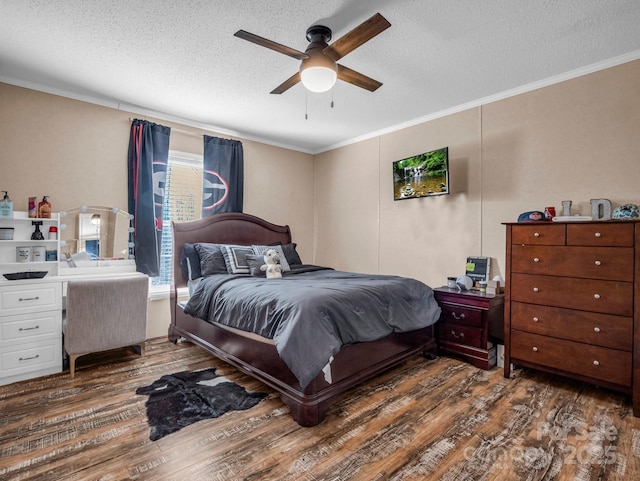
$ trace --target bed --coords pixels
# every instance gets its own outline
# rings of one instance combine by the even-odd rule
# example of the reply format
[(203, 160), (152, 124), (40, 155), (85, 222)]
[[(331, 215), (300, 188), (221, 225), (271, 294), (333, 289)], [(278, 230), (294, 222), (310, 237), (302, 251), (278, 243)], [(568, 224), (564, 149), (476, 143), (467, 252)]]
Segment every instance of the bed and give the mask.
[[(328, 409), (344, 391), (398, 364), (412, 356), (422, 354), (432, 359), (436, 356), (434, 326), (440, 311), (430, 288), (415, 280), (411, 281), (422, 285), (425, 291), (420, 294), (429, 304), (419, 312), (427, 312), (419, 321), (420, 327), (401, 332), (393, 331), (379, 339), (342, 345), (317, 374), (301, 382), (297, 370), (284, 361), (274, 340), (235, 327), (226, 319), (208, 319), (189, 314), (195, 312), (193, 307), (185, 303), (183, 293), (190, 283), (185, 275), (183, 246), (204, 243), (250, 246), (293, 245), (289, 226), (279, 226), (252, 215), (241, 213), (222, 213), (191, 222), (172, 223), (173, 245), (173, 271), (170, 294), (171, 318), (168, 336), (173, 343), (182, 338), (203, 348), (219, 358), (274, 389), (289, 408), (294, 419), (301, 426), (315, 426), (323, 420)], [(287, 286), (297, 285), (304, 276), (318, 276), (322, 279), (307, 282), (333, 282), (332, 276), (345, 274), (311, 266), (311, 272), (286, 276), (281, 279), (253, 280), (262, 283), (259, 289), (267, 289), (263, 284), (275, 285), (279, 282), (288, 282)], [(251, 282), (250, 276), (228, 275), (230, 280), (217, 281), (215, 274), (212, 279), (220, 285)], [(189, 303), (203, 294), (196, 289)]]

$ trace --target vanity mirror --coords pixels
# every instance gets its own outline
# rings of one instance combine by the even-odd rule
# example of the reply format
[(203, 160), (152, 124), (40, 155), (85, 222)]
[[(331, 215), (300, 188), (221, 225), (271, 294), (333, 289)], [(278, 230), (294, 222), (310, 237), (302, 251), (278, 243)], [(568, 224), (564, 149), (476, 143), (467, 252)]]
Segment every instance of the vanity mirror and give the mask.
[(130, 214), (117, 208), (113, 208), (98, 206), (80, 206), (60, 213), (60, 247), (61, 259), (68, 259), (75, 254), (86, 253), (86, 260), (114, 259), (129, 259), (130, 236), (132, 232)]

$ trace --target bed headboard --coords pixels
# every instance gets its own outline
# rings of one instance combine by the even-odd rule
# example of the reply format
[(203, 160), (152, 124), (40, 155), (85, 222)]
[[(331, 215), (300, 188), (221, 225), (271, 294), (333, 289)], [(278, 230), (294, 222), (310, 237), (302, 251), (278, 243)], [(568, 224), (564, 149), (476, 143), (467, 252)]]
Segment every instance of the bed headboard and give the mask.
[(268, 245), (274, 243), (286, 244), (291, 242), (291, 232), (288, 225), (282, 226), (273, 224), (253, 215), (236, 212), (215, 214), (199, 220), (184, 222), (171, 222), (173, 243), (172, 266), (172, 274), (170, 297), (173, 322), (175, 313), (175, 305), (177, 301), (177, 289), (187, 286), (187, 281), (183, 278), (180, 263), (181, 252), (184, 244), (202, 242), (226, 244), (253, 245), (251, 244)]

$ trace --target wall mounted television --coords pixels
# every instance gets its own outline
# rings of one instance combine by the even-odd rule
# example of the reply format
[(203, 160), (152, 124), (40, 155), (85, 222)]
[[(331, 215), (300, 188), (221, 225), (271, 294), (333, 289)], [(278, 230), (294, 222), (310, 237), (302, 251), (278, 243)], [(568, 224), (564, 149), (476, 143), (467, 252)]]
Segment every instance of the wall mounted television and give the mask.
[(438, 149), (393, 162), (394, 200), (400, 200), (449, 194), (449, 180), (448, 147)]

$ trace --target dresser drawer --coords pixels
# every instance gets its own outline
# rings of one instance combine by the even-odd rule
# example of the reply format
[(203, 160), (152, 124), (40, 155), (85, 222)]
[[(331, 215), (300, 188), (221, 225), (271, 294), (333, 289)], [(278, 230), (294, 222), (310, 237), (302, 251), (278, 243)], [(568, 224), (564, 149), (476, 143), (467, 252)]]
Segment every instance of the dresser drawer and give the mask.
[(615, 280), (632, 282), (634, 273), (634, 252), (632, 247), (581, 247), (513, 245), (512, 250), (512, 272), (588, 278), (592, 279)]
[(50, 340), (31, 343), (27, 345), (18, 345), (8, 348), (4, 348), (0, 354), (0, 378), (28, 372), (43, 370), (54, 368), (54, 372), (60, 372), (62, 369), (62, 349), (60, 337)]
[(631, 351), (633, 342), (633, 318), (606, 314), (513, 302), (511, 306), (511, 327), (518, 330), (596, 345), (627, 351)]
[(438, 323), (438, 339), (454, 343), (463, 344), (469, 346), (480, 348), (487, 347), (482, 345), (482, 329), (471, 327), (463, 326), (451, 323)]
[(634, 247), (634, 223), (619, 224), (613, 223), (590, 223), (582, 225), (567, 225), (567, 245), (590, 246), (617, 246)]
[(623, 386), (630, 386), (632, 379), (632, 354), (628, 352), (559, 339), (513, 330), (512, 332), (510, 350), (511, 360), (517, 364), (517, 360), (521, 360), (547, 367), (569, 372)]
[(481, 310), (448, 303), (440, 303), (441, 311), (441, 316), (440, 318), (441, 322), (451, 322), (460, 325), (478, 327), (482, 327), (482, 312)]
[(629, 282), (608, 281), (537, 275), (514, 273), (511, 277), (511, 297), (513, 301), (597, 312), (633, 317), (633, 283)]
[(539, 223), (541, 224), (534, 224), (518, 225), (512, 226), (512, 244), (543, 245), (565, 245), (566, 241), (566, 236), (565, 225), (561, 224)]
[(54, 310), (28, 314), (0, 317), (0, 346), (13, 345), (16, 341), (27, 340), (36, 340), (45, 337), (60, 337), (62, 331), (61, 310)]
[(50, 283), (24, 284), (7, 286), (3, 286), (0, 292), (0, 316), (48, 310), (61, 309), (62, 301), (61, 282), (52, 282)]

